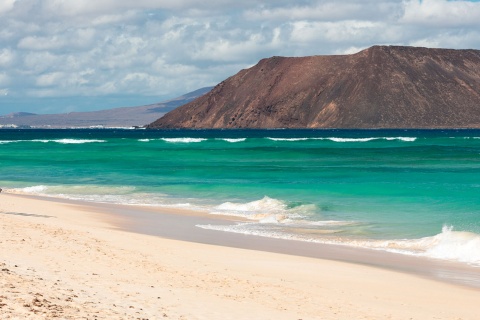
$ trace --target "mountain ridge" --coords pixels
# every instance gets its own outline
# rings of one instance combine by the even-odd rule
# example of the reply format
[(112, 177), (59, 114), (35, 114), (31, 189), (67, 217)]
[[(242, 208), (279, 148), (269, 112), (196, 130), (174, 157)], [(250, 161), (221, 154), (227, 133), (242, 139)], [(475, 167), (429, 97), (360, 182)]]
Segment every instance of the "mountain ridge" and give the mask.
[(480, 128), (480, 50), (433, 49), (418, 47), (390, 46), (374, 46), (354, 54), (348, 55), (294, 57), (273, 57), (260, 60), (255, 66), (241, 71), (217, 85), (207, 94), (169, 113), (146, 127), (151, 128), (471, 128)]
[(213, 87), (205, 87), (185, 94), (176, 98), (162, 102), (149, 105), (133, 107), (123, 107), (86, 112), (74, 112), (58, 114), (37, 114), (22, 112), (15, 112), (0, 117), (0, 127), (25, 127), (46, 128), (111, 127), (137, 127), (145, 126), (153, 120), (178, 107), (208, 92)]

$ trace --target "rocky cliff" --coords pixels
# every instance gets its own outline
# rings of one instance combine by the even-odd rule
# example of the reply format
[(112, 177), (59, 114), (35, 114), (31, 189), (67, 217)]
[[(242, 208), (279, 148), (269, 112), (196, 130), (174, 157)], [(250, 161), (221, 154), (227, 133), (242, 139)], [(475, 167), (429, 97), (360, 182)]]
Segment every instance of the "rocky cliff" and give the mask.
[(149, 125), (149, 128), (451, 128), (480, 127), (480, 50), (429, 49), (425, 48), (393, 46), (375, 46), (355, 54), (345, 55), (297, 57), (274, 57), (261, 60), (257, 65), (244, 70), (222, 82), (207, 94), (171, 112)]

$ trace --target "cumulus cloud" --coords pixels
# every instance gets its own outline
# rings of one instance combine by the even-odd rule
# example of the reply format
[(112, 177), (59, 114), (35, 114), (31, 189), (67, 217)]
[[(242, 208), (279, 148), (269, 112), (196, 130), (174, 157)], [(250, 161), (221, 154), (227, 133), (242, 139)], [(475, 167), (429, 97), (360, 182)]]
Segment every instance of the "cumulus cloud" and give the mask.
[(439, 0), (410, 0), (405, 2), (405, 11), (401, 21), (405, 23), (409, 23), (421, 25), (426, 25), (440, 27), (460, 27), (469, 26), (476, 27), (480, 26), (480, 2), (474, 1), (463, 1), (459, 0), (455, 1)]
[[(157, 101), (206, 86), (214, 85), (244, 68), (254, 65), (259, 59), (276, 55), (293, 56), (352, 53), (376, 44), (414, 45), (431, 47), (480, 48), (480, 2), (461, 0), (347, 0), (257, 1), (215, 0), (209, 1), (179, 0), (175, 1), (165, 0), (2, 0), (0, 4), (0, 88), (8, 88), (9, 98), (71, 97), (80, 101), (82, 97), (98, 97), (97, 107), (102, 107), (101, 99), (114, 95), (143, 98), (150, 96)], [(4, 113), (5, 105), (0, 104), (0, 114)], [(77, 112), (84, 107), (79, 102)]]
[(308, 20), (323, 21), (358, 20), (358, 19), (367, 20), (384, 20), (395, 13), (401, 4), (397, 1), (370, 1), (372, 0), (356, 1), (347, 0), (343, 1), (317, 1), (307, 2), (299, 5), (276, 7), (266, 7), (259, 10), (246, 10), (247, 17), (251, 19), (282, 21)]
[(10, 11), (13, 7), (16, 1), (17, 0), (4, 0), (0, 2), (0, 14)]
[(5, 68), (6, 67), (10, 66), (14, 61), (15, 59), (15, 52), (10, 49), (2, 49), (0, 52), (0, 66)]

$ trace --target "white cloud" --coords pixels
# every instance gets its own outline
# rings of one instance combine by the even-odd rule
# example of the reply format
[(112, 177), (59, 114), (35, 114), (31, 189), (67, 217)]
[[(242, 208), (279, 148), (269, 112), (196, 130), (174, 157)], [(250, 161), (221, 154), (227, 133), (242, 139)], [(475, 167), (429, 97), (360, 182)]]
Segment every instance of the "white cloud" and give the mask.
[(291, 7), (269, 8), (265, 8), (261, 10), (249, 10), (246, 12), (246, 16), (251, 19), (272, 20), (289, 20), (287, 21), (296, 20), (323, 20), (342, 19), (351, 15), (355, 11), (359, 11), (360, 4), (340, 3), (319, 3), (318, 5), (313, 7), (308, 5)]
[(0, 14), (5, 13), (9, 11), (13, 8), (14, 5), (17, 0), (2, 0), (0, 3)]
[(354, 21), (326, 22), (316, 22), (300, 21), (292, 23), (291, 41), (306, 43), (310, 43), (314, 41), (327, 41), (333, 43), (347, 42), (348, 43), (355, 43), (359, 41), (368, 41), (374, 37), (378, 38), (380, 34), (384, 32), (388, 28), (384, 24), (379, 22), (361, 21), (352, 20)]
[(14, 62), (15, 58), (15, 52), (10, 49), (2, 49), (0, 52), (0, 66), (3, 67), (7, 67), (11, 65)]
[(479, 26), (480, 26), (480, 2), (464, 1), (430, 0), (409, 0), (404, 3), (405, 7), (405, 11), (401, 21), (404, 23), (409, 23), (421, 25), (427, 25), (439, 27)]
[(472, 31), (467, 32), (463, 32), (460, 34), (453, 32), (444, 32), (440, 33), (435, 36), (431, 36), (426, 38), (422, 38), (414, 41), (409, 42), (408, 45), (414, 46), (418, 46), (434, 48), (452, 48), (456, 49), (473, 48), (478, 48), (478, 39), (480, 39), (480, 31)]
[(36, 85), (40, 87), (45, 87), (52, 86), (56, 85), (56, 86), (60, 85), (61, 86), (62, 81), (65, 77), (65, 74), (60, 72), (51, 72), (53, 73), (49, 73), (41, 75), (36, 79)]
[(46, 50), (57, 49), (65, 46), (66, 44), (62, 39), (56, 36), (48, 37), (27, 36), (29, 37), (22, 38), (18, 43), (18, 47), (22, 49), (35, 50)]
[(32, 51), (25, 54), (24, 53), (23, 62), (20, 67), (22, 68), (21, 73), (27, 75), (37, 75), (45, 72), (51, 69), (56, 69), (63, 66), (64, 61), (64, 57), (62, 56), (43, 51), (39, 52)]
[(479, 2), (436, 0), (307, 0), (297, 1), (285, 0), (269, 1), (247, 0), (243, 1), (229, 0), (198, 1), (194, 0), (75, 0), (0, 0), (0, 69), (4, 79), (8, 79), (9, 96), (59, 97), (64, 96), (99, 96), (126, 94), (130, 96), (175, 96), (201, 87), (213, 85), (266, 57), (275, 55), (294, 56), (354, 53), (375, 44), (419, 45), (436, 47), (469, 48), (480, 48)]

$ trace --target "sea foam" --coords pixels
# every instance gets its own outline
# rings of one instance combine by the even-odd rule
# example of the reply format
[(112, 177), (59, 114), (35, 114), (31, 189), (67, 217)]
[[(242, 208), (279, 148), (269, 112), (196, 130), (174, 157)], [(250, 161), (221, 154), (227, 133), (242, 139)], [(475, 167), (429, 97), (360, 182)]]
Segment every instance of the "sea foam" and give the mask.
[(332, 137), (326, 139), (336, 142), (366, 142), (374, 140), (376, 140), (379, 138), (343, 138)]
[(385, 138), (387, 141), (398, 140), (406, 142), (413, 142), (417, 140), (417, 138), (415, 137), (387, 137)]
[(292, 142), (299, 141), (305, 141), (311, 139), (309, 138), (277, 138), (267, 137), (267, 139), (274, 141), (288, 141)]
[(105, 140), (91, 139), (55, 139), (51, 140), (45, 139), (37, 139), (33, 140), (30, 141), (34, 142), (39, 142), (46, 143), (53, 142), (63, 144), (75, 144), (94, 143), (102, 143), (106, 142)]
[[(417, 239), (380, 240), (366, 239), (355, 239), (335, 236), (336, 230), (319, 230), (319, 232), (309, 234), (300, 232), (293, 232), (287, 228), (280, 229), (276, 228), (270, 228), (266, 225), (253, 222), (247, 223), (238, 223), (234, 225), (196, 225), (200, 228), (219, 231), (229, 232), (273, 238), (291, 240), (356, 247), (377, 250), (381, 250), (401, 254), (426, 257), (435, 259), (462, 262), (474, 266), (480, 266), (480, 235), (475, 233), (462, 231), (453, 231), (452, 227), (443, 227), (442, 232), (434, 236)], [(342, 221), (319, 221), (311, 225), (330, 226), (347, 225), (354, 222)]]
[(406, 142), (413, 142), (418, 139), (415, 137), (377, 137), (355, 138), (331, 137), (321, 138), (323, 137), (313, 137), (309, 138), (305, 137), (301, 138), (277, 138), (267, 137), (267, 139), (274, 141), (281, 141), (294, 142), (298, 141), (317, 140), (326, 140), (334, 142), (344, 143), (353, 142), (368, 142), (378, 140), (383, 140), (392, 141), (396, 140)]
[(219, 139), (227, 142), (234, 143), (242, 142), (246, 141), (246, 138), (221, 138), (223, 139)]
[(186, 138), (162, 138), (163, 141), (171, 143), (198, 143), (206, 140), (208, 139), (200, 138), (190, 138), (184, 137)]
[(444, 226), (441, 233), (431, 238), (431, 243), (427, 248), (424, 255), (430, 257), (442, 259), (454, 260), (473, 264), (480, 265), (480, 235), (471, 232), (459, 231), (454, 231), (452, 226)]
[(317, 206), (311, 205), (302, 205), (291, 207), (289, 207), (285, 201), (283, 201), (266, 196), (259, 200), (243, 203), (225, 202), (213, 208), (210, 212), (212, 214), (235, 216), (257, 221), (261, 223), (289, 223), (303, 218), (309, 216), (315, 212)]

